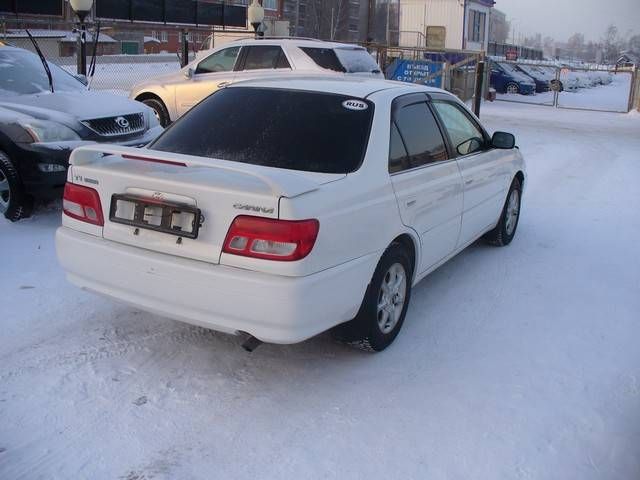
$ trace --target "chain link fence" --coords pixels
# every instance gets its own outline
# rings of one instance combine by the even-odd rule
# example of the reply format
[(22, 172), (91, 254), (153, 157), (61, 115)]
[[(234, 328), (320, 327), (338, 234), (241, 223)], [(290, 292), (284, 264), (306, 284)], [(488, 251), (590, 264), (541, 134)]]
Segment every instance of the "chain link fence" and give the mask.
[[(159, 26), (157, 30), (131, 25), (101, 25), (99, 31), (96, 23), (87, 26), (86, 42), (88, 82), (91, 88), (105, 90), (126, 96), (133, 86), (152, 77), (178, 71), (181, 67), (181, 56), (183, 37), (186, 36), (189, 51), (188, 60), (193, 60), (198, 50), (208, 44), (207, 40), (211, 35), (211, 28), (191, 28), (186, 33), (177, 27)], [(28, 23), (28, 30), (35, 39), (47, 60), (58, 65), (71, 74), (78, 74), (78, 30), (76, 26), (67, 22), (40, 22), (30, 19)], [(15, 19), (0, 21), (0, 41), (35, 53), (34, 47), (27, 33), (24, 22)], [(90, 65), (95, 52), (95, 66), (92, 76)], [(248, 36), (249, 32), (240, 32), (241, 35)]]
[(489, 84), (496, 92), (497, 100), (502, 101), (550, 106), (560, 108), (615, 112), (628, 112), (633, 106), (633, 88), (637, 75), (636, 70), (628, 68), (622, 69), (604, 66), (576, 67), (567, 65), (561, 66), (550, 62), (518, 61), (509, 61), (494, 57), (490, 62)]

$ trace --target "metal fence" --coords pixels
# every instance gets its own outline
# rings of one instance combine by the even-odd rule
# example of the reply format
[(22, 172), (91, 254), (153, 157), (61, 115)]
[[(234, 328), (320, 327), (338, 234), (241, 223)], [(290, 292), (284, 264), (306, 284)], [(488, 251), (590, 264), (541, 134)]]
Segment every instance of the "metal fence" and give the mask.
[(498, 59), (491, 60), (488, 80), (491, 87), (496, 90), (497, 100), (519, 103), (533, 104), (560, 108), (615, 112), (628, 112), (633, 106), (633, 91), (637, 76), (636, 70), (602, 66), (583, 67), (561, 66), (548, 62), (540, 62), (522, 61), (514, 62)]
[[(97, 25), (93, 24), (88, 29), (86, 45), (88, 66), (95, 52), (95, 66), (93, 78), (89, 78), (91, 88), (108, 90), (126, 96), (134, 85), (152, 77), (177, 71), (181, 68), (182, 38), (186, 36), (189, 51), (188, 60), (194, 59), (197, 52), (211, 34), (211, 28), (191, 28), (186, 32), (176, 26), (147, 27), (134, 25), (102, 24), (97, 35)], [(46, 58), (72, 74), (78, 73), (78, 33), (76, 28), (67, 22), (63, 23), (41, 22), (31, 19), (26, 23), (15, 19), (0, 21), (0, 41), (35, 52), (34, 46), (28, 36), (26, 26), (35, 39)], [(248, 36), (249, 32), (236, 32), (243, 36)]]
[[(618, 70), (605, 67), (585, 68), (559, 67), (552, 63), (532, 60), (506, 61), (499, 58), (487, 59), (483, 83), (483, 96), (487, 96), (489, 85), (496, 90), (497, 100), (558, 107), (623, 112), (635, 107), (640, 109), (640, 85), (636, 69)], [(134, 85), (155, 76), (178, 71), (181, 66), (181, 44), (186, 34), (189, 47), (189, 61), (202, 46), (218, 45), (234, 38), (250, 36), (250, 32), (242, 31), (217, 32), (211, 42), (211, 29), (191, 28), (187, 33), (177, 26), (162, 26), (162, 31), (148, 30), (154, 26), (111, 24), (102, 24), (96, 43), (96, 25), (90, 26), (87, 38), (89, 61), (95, 52), (95, 70), (90, 82), (91, 88), (106, 90), (126, 96)], [(453, 93), (468, 103), (475, 96), (479, 61), (486, 60), (482, 52), (414, 47), (390, 47), (386, 45), (366, 44), (367, 48), (376, 59), (388, 78), (440, 87)], [(77, 73), (77, 33), (69, 23), (36, 23), (30, 20), (29, 28), (47, 59), (59, 65), (70, 73)], [(0, 20), (0, 40), (30, 50), (34, 50), (22, 23), (17, 19)]]

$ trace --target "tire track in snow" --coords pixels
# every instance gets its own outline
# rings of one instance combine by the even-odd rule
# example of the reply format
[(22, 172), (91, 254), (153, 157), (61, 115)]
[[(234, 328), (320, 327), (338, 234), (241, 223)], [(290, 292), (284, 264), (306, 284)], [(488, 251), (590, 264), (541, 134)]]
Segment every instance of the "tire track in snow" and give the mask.
[[(73, 349), (63, 352), (41, 353), (30, 358), (22, 359), (20, 367), (6, 370), (0, 370), (0, 381), (2, 381), (21, 376), (28, 373), (48, 370), (71, 365), (78, 366), (106, 359), (124, 356), (145, 350), (152, 345), (165, 342), (171, 345), (209, 341), (216, 339), (220, 339), (222, 335), (212, 330), (193, 326), (185, 326), (178, 329), (162, 332), (154, 333), (130, 340), (109, 341), (104, 345), (93, 345), (78, 349)], [(52, 342), (51, 350), (55, 348), (55, 342)], [(10, 365), (15, 362), (6, 362)]]

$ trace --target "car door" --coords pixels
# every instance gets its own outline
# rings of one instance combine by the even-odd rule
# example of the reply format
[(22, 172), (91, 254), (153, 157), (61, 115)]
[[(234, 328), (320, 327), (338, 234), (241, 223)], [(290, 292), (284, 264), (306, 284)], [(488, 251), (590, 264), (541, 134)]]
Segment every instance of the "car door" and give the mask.
[(457, 162), (450, 157), (443, 135), (435, 118), (427, 103), (427, 96), (423, 94), (410, 94), (398, 98), (393, 102), (390, 139), (389, 171), (403, 223), (416, 231), (420, 238), (422, 254), (418, 267), (418, 274), (422, 273), (434, 266), (454, 251), (459, 235), (463, 202), (462, 189), (462, 179)]
[(477, 238), (495, 225), (501, 212), (508, 185), (509, 168), (503, 151), (491, 149), (488, 135), (463, 106), (452, 100), (434, 98), (432, 104), (442, 123), (456, 156), (462, 176), (464, 189), (464, 199), (462, 217), (462, 226), (458, 246), (464, 246)]
[(234, 69), (241, 50), (241, 46), (234, 46), (219, 50), (210, 55), (199, 62), (193, 72), (192, 76), (177, 84), (175, 93), (176, 97), (176, 108), (179, 116), (181, 116), (203, 99), (220, 88), (234, 81), (235, 73)]
[(272, 75), (277, 75), (287, 71), (291, 71), (291, 64), (286, 54), (280, 45), (253, 45), (244, 47), (241, 57), (240, 57), (235, 79), (237, 81)]

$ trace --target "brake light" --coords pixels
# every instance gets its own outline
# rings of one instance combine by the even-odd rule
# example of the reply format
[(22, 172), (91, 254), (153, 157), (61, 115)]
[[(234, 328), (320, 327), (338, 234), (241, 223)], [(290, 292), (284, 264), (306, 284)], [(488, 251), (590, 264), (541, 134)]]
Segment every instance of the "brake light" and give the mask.
[(104, 226), (104, 219), (99, 195), (97, 191), (91, 188), (78, 185), (71, 183), (66, 183), (63, 196), (63, 213), (70, 217), (85, 222), (100, 226)]
[(296, 221), (282, 220), (242, 215), (235, 218), (227, 233), (222, 252), (243, 256), (273, 260), (286, 261), (293, 261), (301, 259), (307, 256), (313, 248), (319, 231), (319, 222), (315, 219)]

